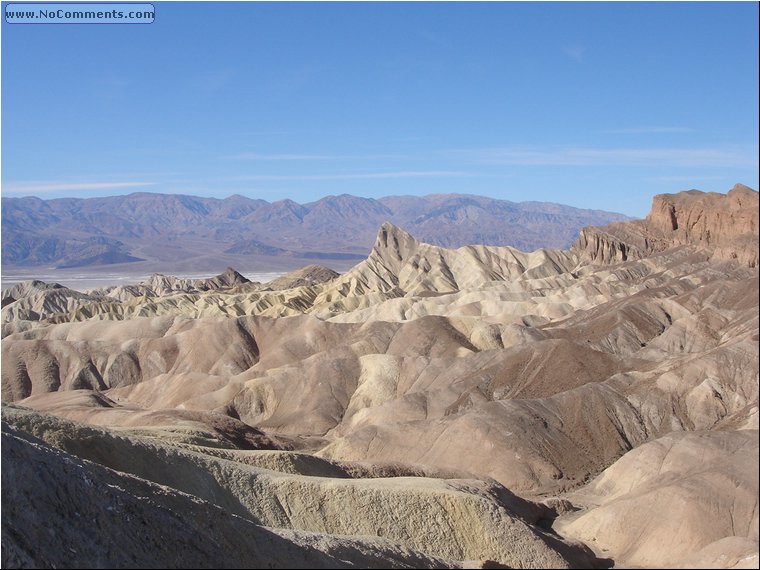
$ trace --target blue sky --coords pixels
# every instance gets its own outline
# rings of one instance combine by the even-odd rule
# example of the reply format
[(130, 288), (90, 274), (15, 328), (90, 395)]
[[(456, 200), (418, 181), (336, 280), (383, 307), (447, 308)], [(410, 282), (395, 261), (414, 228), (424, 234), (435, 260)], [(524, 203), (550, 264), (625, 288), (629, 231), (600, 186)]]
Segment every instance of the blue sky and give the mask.
[(236, 193), (272, 201), (286, 197), (303, 203), (330, 194), (349, 193), (364, 196), (466, 192), (517, 201), (542, 200), (645, 216), (654, 194), (693, 188), (726, 192), (736, 181), (758, 188), (758, 3), (743, 3), (156, 3), (156, 23), (145, 25), (2, 25), (2, 180), (4, 196), (85, 197), (152, 191), (223, 197)]

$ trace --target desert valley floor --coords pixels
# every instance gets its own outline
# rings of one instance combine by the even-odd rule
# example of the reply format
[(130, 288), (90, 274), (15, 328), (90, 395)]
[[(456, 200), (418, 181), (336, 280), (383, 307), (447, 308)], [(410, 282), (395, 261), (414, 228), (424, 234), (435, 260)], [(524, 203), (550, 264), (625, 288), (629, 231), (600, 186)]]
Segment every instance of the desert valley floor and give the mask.
[(647, 219), (584, 229), (571, 249), (523, 252), (507, 247), (473, 245), (453, 250), (426, 244), (392, 224), (382, 224), (369, 257), (341, 275), (315, 265), (267, 283), (250, 282), (232, 269), (210, 279), (181, 279), (157, 274), (144, 283), (80, 292), (51, 283), (26, 281), (2, 292), (2, 563), (4, 567), (478, 567), (541, 568), (678, 567), (758, 568), (758, 193), (739, 184), (726, 195), (693, 191), (656, 197)]

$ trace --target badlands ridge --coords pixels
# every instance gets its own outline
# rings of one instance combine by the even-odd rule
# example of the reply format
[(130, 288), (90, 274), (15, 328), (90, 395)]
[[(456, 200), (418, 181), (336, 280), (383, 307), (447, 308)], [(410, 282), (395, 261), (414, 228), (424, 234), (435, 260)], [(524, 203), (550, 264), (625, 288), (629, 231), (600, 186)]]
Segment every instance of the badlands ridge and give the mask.
[(656, 197), (648, 219), (584, 229), (571, 250), (520, 251), (508, 247), (476, 246), (447, 249), (423, 243), (394, 225), (383, 224), (369, 257), (342, 275), (314, 265), (267, 284), (253, 283), (231, 269), (211, 279), (184, 280), (158, 274), (142, 284), (79, 292), (54, 284), (29, 281), (2, 292), (2, 565), (9, 567), (416, 567), (607, 568), (612, 566), (752, 568), (758, 566), (758, 193), (739, 184), (726, 195), (694, 191)]

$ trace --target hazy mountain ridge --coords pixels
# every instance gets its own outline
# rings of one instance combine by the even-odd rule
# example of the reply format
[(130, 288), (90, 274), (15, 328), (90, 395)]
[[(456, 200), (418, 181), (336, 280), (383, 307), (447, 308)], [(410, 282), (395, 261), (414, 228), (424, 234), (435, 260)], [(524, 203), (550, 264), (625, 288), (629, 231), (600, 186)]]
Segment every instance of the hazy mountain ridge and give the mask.
[[(79, 267), (152, 260), (170, 264), (172, 259), (226, 255), (224, 263), (232, 263), (246, 255), (275, 258), (345, 260), (363, 258), (371, 246), (378, 227), (387, 220), (413, 233), (422, 241), (448, 247), (458, 247), (473, 243), (514, 246), (526, 251), (543, 248), (563, 248), (570, 245), (582, 227), (627, 219), (620, 214), (533, 202), (517, 203), (476, 196), (461, 195), (397, 196), (375, 199), (347, 195), (331, 196), (304, 205), (286, 199), (272, 203), (236, 195), (223, 199), (142, 193), (103, 198), (42, 200), (34, 197), (2, 199), (2, 258), (5, 266), (54, 265), (60, 267)], [(88, 254), (78, 254), (81, 249), (95, 250)]]

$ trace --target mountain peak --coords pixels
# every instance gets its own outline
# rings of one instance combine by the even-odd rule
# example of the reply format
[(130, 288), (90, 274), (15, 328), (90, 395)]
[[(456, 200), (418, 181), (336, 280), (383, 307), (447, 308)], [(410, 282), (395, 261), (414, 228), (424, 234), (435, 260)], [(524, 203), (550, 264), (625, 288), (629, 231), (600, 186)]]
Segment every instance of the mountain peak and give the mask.
[(228, 266), (222, 273), (216, 277), (228, 279), (230, 282), (243, 283), (249, 282), (250, 281), (232, 267)]
[(729, 199), (729, 207), (732, 209), (741, 209), (746, 208), (758, 210), (758, 192), (749, 187), (738, 182), (728, 193), (727, 195)]
[(224, 272), (212, 278), (195, 280), (194, 284), (199, 290), (203, 290), (227, 288), (250, 283), (248, 279), (231, 267), (227, 267)]
[(387, 267), (395, 267), (398, 263), (403, 261), (416, 252), (420, 242), (406, 231), (390, 222), (386, 221), (380, 227), (370, 257), (380, 261)]
[(415, 245), (419, 243), (411, 234), (400, 227), (386, 220), (379, 228), (375, 244), (375, 247), (385, 248), (392, 247), (398, 248), (401, 243), (407, 243)]
[(749, 193), (758, 196), (758, 192), (747, 186), (741, 183), (736, 183), (733, 187), (728, 193), (735, 192)]

